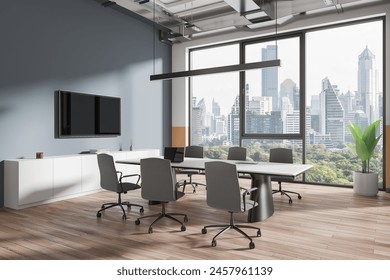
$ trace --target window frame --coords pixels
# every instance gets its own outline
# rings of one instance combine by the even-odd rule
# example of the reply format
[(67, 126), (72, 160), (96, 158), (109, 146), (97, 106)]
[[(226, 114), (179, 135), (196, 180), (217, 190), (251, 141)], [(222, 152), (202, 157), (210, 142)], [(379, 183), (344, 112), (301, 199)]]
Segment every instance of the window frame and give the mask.
[[(305, 28), (299, 30), (288, 32), (283, 32), (277, 35), (277, 40), (288, 38), (299, 37), (299, 75), (300, 107), (300, 134), (261, 134), (245, 133), (245, 110), (242, 110), (245, 99), (245, 72), (239, 73), (239, 86), (238, 84), (240, 115), (240, 147), (242, 144), (243, 140), (257, 139), (272, 140), (298, 140), (302, 141), (302, 163), (306, 163), (306, 77), (306, 33), (353, 25), (378, 21), (382, 21), (382, 56), (383, 60), (381, 72), (383, 99), (383, 104), (382, 113), (383, 117), (382, 124), (383, 128), (386, 127), (386, 39), (386, 17), (381, 15), (366, 18), (354, 19), (339, 23), (331, 23), (320, 26)], [(269, 35), (248, 39), (238, 40), (230, 42), (220, 43), (199, 47), (189, 48), (188, 65), (191, 70), (191, 53), (198, 50), (217, 47), (225, 45), (239, 44), (239, 55), (240, 63), (245, 63), (245, 46), (249, 44), (259, 43), (274, 40), (275, 42), (275, 35)], [(384, 176), (386, 169), (386, 163), (385, 159), (386, 151), (386, 145), (383, 145), (382, 171), (383, 183), (383, 190), (386, 190), (386, 176)], [(188, 83), (189, 105), (189, 123), (191, 125), (192, 113), (192, 103), (191, 80), (190, 78)], [(305, 177), (301, 183), (307, 183), (317, 185), (325, 185), (346, 187), (346, 185), (329, 184), (314, 182), (305, 182)], [(383, 132), (383, 144), (386, 143), (386, 130), (384, 128)], [(191, 128), (189, 124), (188, 135), (191, 140)]]

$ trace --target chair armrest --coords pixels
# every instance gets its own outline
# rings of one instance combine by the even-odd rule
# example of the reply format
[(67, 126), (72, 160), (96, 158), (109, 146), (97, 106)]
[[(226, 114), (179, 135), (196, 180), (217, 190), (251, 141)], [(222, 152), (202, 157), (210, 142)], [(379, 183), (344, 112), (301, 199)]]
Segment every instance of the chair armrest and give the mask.
[(122, 176), (121, 174), (120, 181), (122, 181), (122, 178), (134, 177), (138, 177), (136, 184), (138, 184), (141, 178), (140, 174), (127, 174), (129, 175), (124, 175)]
[[(243, 203), (244, 207), (244, 213), (246, 210), (246, 200), (245, 196), (250, 194), (254, 191), (259, 189), (257, 187), (248, 189), (242, 188), (240, 187), (241, 190), (245, 190), (244, 191), (242, 194)], [(256, 202), (254, 199), (253, 202), (253, 206), (254, 208)], [(256, 198), (258, 195), (257, 193), (257, 195)]]
[(243, 195), (248, 195), (252, 192), (256, 190), (258, 190), (258, 188), (256, 187), (248, 189), (242, 188), (239, 189), (244, 190)]

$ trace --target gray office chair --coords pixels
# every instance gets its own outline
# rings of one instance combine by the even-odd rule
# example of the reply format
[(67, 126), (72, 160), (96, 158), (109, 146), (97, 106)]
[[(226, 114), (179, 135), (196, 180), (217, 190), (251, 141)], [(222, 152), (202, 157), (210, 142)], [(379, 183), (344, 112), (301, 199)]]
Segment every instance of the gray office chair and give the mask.
[(240, 188), (236, 166), (230, 163), (215, 161), (217, 162), (205, 162), (205, 172), (207, 188), (207, 204), (211, 207), (228, 211), (230, 214), (230, 224), (214, 225), (206, 225), (202, 230), (202, 234), (206, 234), (208, 228), (217, 227), (223, 227), (223, 229), (212, 238), (211, 246), (215, 247), (217, 243), (216, 239), (225, 232), (230, 229), (234, 229), (245, 237), (250, 240), (249, 247), (251, 249), (255, 248), (255, 244), (250, 236), (240, 229), (243, 228), (248, 228), (257, 230), (257, 236), (261, 236), (261, 230), (257, 227), (246, 225), (235, 225), (233, 214), (239, 212), (244, 212), (257, 206), (258, 203), (245, 197), (253, 191), (258, 190), (257, 188), (252, 188), (247, 190)]
[[(140, 175), (138, 174), (123, 175), (121, 171), (116, 171), (114, 161), (112, 156), (107, 154), (98, 154), (97, 157), (98, 165), (100, 173), (100, 184), (103, 189), (114, 192), (118, 193), (118, 201), (116, 202), (104, 203), (101, 208), (97, 213), (97, 217), (100, 218), (103, 211), (113, 207), (118, 206), (122, 209), (123, 214), (122, 219), (125, 220), (127, 219), (126, 213), (123, 206), (127, 206), (128, 210), (132, 206), (140, 207), (140, 213), (143, 213), (144, 209), (142, 205), (134, 204), (127, 201), (122, 201), (121, 195), (125, 194), (129, 191), (139, 189), (141, 188), (138, 183), (140, 179)], [(123, 178), (128, 178), (131, 177), (138, 177), (136, 183), (127, 182), (123, 182)]]
[[(180, 170), (176, 170), (176, 174), (184, 174), (188, 176), (189, 180), (188, 183), (186, 180), (183, 186), (183, 192), (185, 192), (185, 189), (186, 185), (191, 185), (193, 189), (193, 193), (197, 192), (196, 191), (196, 187), (199, 185), (206, 185), (201, 183), (192, 181), (192, 176), (194, 175), (198, 175), (202, 174), (199, 170), (195, 170), (187, 169), (182, 170), (178, 169)], [(185, 149), (185, 157), (192, 158), (202, 158), (204, 157), (203, 152), (203, 147), (201, 146), (187, 146)]]
[(230, 147), (228, 151), (228, 155), (227, 159), (230, 160), (234, 160), (245, 161), (246, 159), (246, 148), (242, 147)]
[[(187, 214), (175, 213), (166, 213), (165, 207), (167, 202), (176, 200), (184, 196), (184, 193), (177, 190), (180, 183), (176, 181), (176, 175), (174, 169), (172, 169), (170, 161), (166, 159), (154, 158), (149, 158), (145, 159), (141, 159), (141, 175), (142, 181), (141, 196), (145, 199), (152, 201), (157, 201), (161, 202), (162, 208), (161, 212), (156, 214), (140, 217), (135, 220), (135, 224), (139, 225), (141, 219), (152, 217), (157, 217), (149, 226), (148, 233), (153, 233), (153, 225), (163, 218), (168, 218), (181, 224), (181, 231), (187, 230), (184, 224), (188, 219)], [(172, 216), (177, 216), (175, 215), (184, 216), (184, 223), (179, 220)]]
[[(270, 162), (285, 163), (293, 163), (293, 154), (291, 149), (283, 148), (272, 148), (274, 149), (270, 149), (270, 155), (269, 160)], [(292, 204), (292, 200), (289, 194), (287, 193), (292, 193), (298, 195), (298, 199), (302, 198), (300, 194), (296, 192), (284, 190), (282, 188), (282, 182), (289, 181), (293, 181), (293, 178), (289, 177), (281, 176), (271, 176), (271, 180), (273, 181), (277, 181), (278, 183), (279, 188), (277, 190), (273, 190), (272, 192), (273, 194), (277, 193), (281, 193), (281, 195), (286, 195), (289, 199), (289, 204)]]
[[(230, 147), (228, 151), (228, 155), (227, 159), (230, 160), (242, 161), (246, 161), (246, 155), (247, 151), (246, 148), (242, 147)], [(243, 173), (239, 173), (239, 178), (250, 179), (251, 179), (251, 176), (247, 174)]]

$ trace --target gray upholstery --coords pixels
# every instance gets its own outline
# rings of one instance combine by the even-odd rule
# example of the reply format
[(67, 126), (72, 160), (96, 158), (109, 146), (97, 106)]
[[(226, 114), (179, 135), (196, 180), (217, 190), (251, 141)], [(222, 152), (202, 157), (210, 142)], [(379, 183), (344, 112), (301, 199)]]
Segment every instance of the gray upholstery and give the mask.
[(141, 196), (145, 199), (156, 202), (156, 201), (161, 202), (162, 208), (161, 212), (153, 215), (143, 216), (136, 219), (135, 223), (139, 225), (141, 219), (152, 217), (156, 217), (156, 218), (149, 227), (148, 233), (152, 233), (153, 231), (152, 227), (156, 222), (165, 217), (175, 221), (181, 224), (181, 231), (186, 231), (185, 224), (172, 216), (178, 215), (184, 217), (184, 222), (188, 221), (187, 215), (179, 213), (166, 213), (165, 208), (166, 202), (175, 201), (183, 196), (184, 192), (179, 192), (177, 189), (180, 184), (176, 180), (176, 174), (174, 170), (171, 166), (171, 162), (167, 159), (155, 158), (149, 158), (140, 160), (141, 168), (141, 175), (142, 181)]
[(213, 238), (211, 245), (216, 246), (216, 238), (231, 228), (235, 230), (250, 240), (249, 248), (254, 249), (255, 245), (251, 238), (239, 228), (248, 228), (257, 230), (257, 236), (261, 236), (261, 230), (257, 227), (246, 225), (235, 225), (234, 223), (233, 214), (239, 212), (244, 212), (258, 206), (258, 203), (245, 197), (251, 193), (251, 192), (259, 190), (256, 187), (248, 190), (243, 190), (240, 186), (236, 166), (233, 164), (219, 161), (205, 162), (205, 170), (207, 189), (207, 205), (214, 208), (224, 210), (230, 212), (230, 223), (221, 225), (211, 225), (205, 226), (202, 230), (203, 234), (207, 233), (207, 228), (218, 227), (224, 228)]
[[(284, 148), (272, 148), (274, 149), (270, 149), (270, 155), (269, 160), (270, 162), (285, 163), (293, 163), (293, 154), (292, 149)], [(300, 194), (296, 192), (284, 190), (282, 188), (282, 182), (294, 181), (293, 180), (293, 178), (284, 176), (272, 176), (271, 179), (273, 181), (277, 181), (278, 183), (278, 188), (277, 190), (273, 190), (273, 194), (278, 193), (282, 195), (286, 195), (289, 199), (289, 203), (292, 204), (292, 200), (289, 194), (287, 193), (292, 193), (298, 195), (299, 200), (300, 199), (302, 198)]]
[(166, 202), (173, 201), (177, 200), (176, 179), (176, 175), (174, 171), (171, 167), (170, 161), (158, 158), (149, 158), (147, 159), (141, 159), (141, 173), (142, 183), (141, 196), (145, 199), (156, 201), (162, 201)]
[(187, 146), (185, 149), (185, 157), (196, 158), (202, 158), (204, 157), (203, 152), (203, 147), (201, 146)]
[[(206, 185), (201, 183), (192, 181), (192, 176), (202, 174), (199, 170), (184, 169), (175, 170), (177, 174), (184, 174), (188, 176), (189, 180), (187, 183), (187, 180), (183, 186), (183, 192), (185, 192), (186, 185), (191, 185), (195, 194), (196, 190), (197, 185)], [(192, 158), (203, 158), (204, 156), (203, 151), (203, 147), (201, 146), (187, 146), (185, 149), (185, 157)]]
[[(97, 157), (98, 165), (100, 173), (100, 184), (103, 189), (114, 192), (118, 193), (118, 201), (116, 202), (104, 203), (101, 208), (97, 213), (97, 217), (101, 217), (101, 213), (105, 210), (111, 208), (115, 206), (119, 206), (122, 210), (123, 214), (122, 218), (125, 219), (127, 218), (123, 205), (127, 206), (129, 208), (132, 206), (140, 207), (140, 212), (143, 213), (143, 206), (136, 204), (129, 203), (128, 201), (121, 201), (121, 194), (125, 194), (129, 191), (139, 189), (142, 187), (138, 184), (140, 178), (139, 174), (124, 175), (120, 172), (116, 171), (114, 161), (112, 156), (107, 154), (98, 154)], [(123, 182), (123, 178), (127, 178), (130, 177), (137, 177), (137, 183)]]
[(207, 204), (214, 208), (235, 212), (239, 212), (243, 211), (239, 183), (237, 173), (236, 166), (232, 164), (221, 162), (211, 162), (205, 163), (206, 175), (206, 182), (208, 186), (207, 191)]
[(242, 147), (230, 147), (228, 151), (228, 154), (227, 159), (230, 160), (240, 160), (245, 161), (246, 159), (246, 148)]

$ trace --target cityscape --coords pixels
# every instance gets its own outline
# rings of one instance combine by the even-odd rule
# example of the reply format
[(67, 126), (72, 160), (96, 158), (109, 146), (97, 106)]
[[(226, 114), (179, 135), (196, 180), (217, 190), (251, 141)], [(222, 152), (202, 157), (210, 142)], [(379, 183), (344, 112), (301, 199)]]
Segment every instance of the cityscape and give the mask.
[[(320, 146), (327, 151), (350, 153), (345, 143), (353, 141), (347, 125), (351, 122), (357, 123), (363, 129), (370, 123), (378, 119), (383, 120), (383, 94), (378, 85), (378, 71), (376, 67), (375, 55), (367, 45), (357, 58), (357, 87), (356, 91), (341, 92), (336, 84), (332, 84), (331, 80), (327, 77), (322, 78), (321, 91), (316, 94), (311, 95), (309, 105), (305, 109), (305, 141), (307, 146)], [(261, 93), (253, 93), (248, 83), (245, 87), (245, 102), (244, 106), (245, 114), (245, 134), (298, 134), (300, 130), (300, 92), (296, 82), (288, 78), (278, 84), (278, 68), (267, 68), (261, 70)], [(230, 112), (226, 115), (221, 113), (221, 108), (217, 100), (213, 99), (211, 106), (207, 106), (204, 99), (197, 100), (196, 96), (192, 96), (191, 137), (191, 144), (208, 147), (219, 146), (240, 146), (240, 97), (238, 93), (232, 103)], [(272, 45), (262, 49), (262, 61), (270, 59), (276, 51), (276, 46)], [(283, 145), (293, 145), (297, 151), (302, 145), (302, 140), (284, 140)], [(249, 141), (245, 140), (245, 145), (253, 145), (260, 140), (254, 139)], [(349, 173), (346, 179), (341, 182), (346, 183), (351, 182), (351, 177)], [(382, 133), (382, 124), (379, 132)]]

